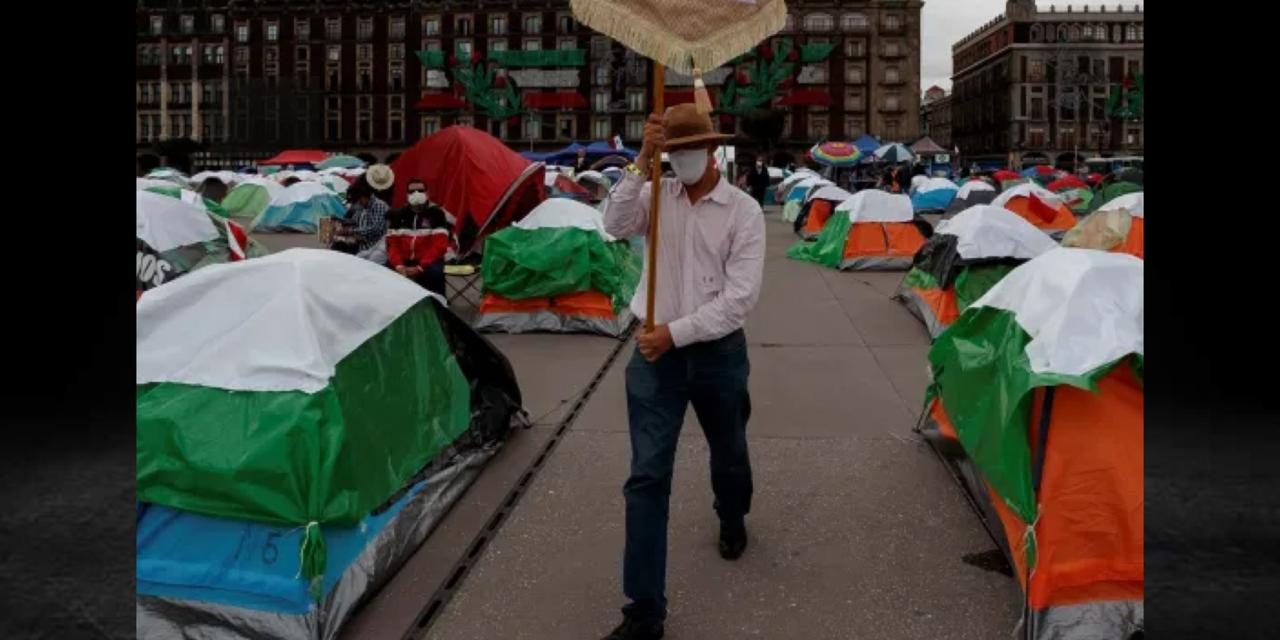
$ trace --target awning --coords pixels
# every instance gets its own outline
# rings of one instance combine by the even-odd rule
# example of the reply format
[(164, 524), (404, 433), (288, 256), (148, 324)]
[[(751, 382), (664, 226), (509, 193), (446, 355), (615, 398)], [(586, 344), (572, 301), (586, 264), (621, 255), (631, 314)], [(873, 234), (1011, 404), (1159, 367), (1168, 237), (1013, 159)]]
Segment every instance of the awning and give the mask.
[(420, 110), (444, 110), (465, 108), (466, 104), (463, 100), (451, 94), (437, 93), (439, 94), (424, 94), (419, 101), (415, 104), (414, 108)]
[(781, 106), (822, 106), (826, 107), (831, 105), (832, 101), (830, 94), (824, 91), (815, 89), (795, 89), (789, 94), (781, 98), (776, 105)]
[(523, 95), (523, 103), (528, 109), (587, 109), (587, 101), (580, 93), (569, 91), (557, 91), (555, 92), (530, 92)]
[(328, 152), (317, 150), (286, 150), (272, 158), (258, 162), (258, 165), (267, 165), (265, 166), (300, 164), (318, 164), (324, 160), (329, 156)]
[[(664, 104), (669, 107), (677, 104), (694, 103), (694, 91), (691, 89), (687, 90), (666, 90), (664, 94)], [(713, 108), (716, 103), (714, 92), (708, 91), (708, 95), (711, 101)]]

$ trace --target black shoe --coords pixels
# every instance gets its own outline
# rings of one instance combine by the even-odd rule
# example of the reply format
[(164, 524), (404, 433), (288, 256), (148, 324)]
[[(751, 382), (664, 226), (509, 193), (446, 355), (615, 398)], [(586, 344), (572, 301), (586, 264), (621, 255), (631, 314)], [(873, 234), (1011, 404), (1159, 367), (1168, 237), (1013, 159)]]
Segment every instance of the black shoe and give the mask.
[(747, 534), (744, 521), (741, 517), (733, 520), (722, 520), (720, 529), (719, 552), (722, 558), (728, 560), (735, 560), (741, 557), (747, 546)]
[(664, 634), (663, 623), (658, 621), (644, 621), (633, 618), (627, 617), (621, 624), (602, 640), (660, 640)]

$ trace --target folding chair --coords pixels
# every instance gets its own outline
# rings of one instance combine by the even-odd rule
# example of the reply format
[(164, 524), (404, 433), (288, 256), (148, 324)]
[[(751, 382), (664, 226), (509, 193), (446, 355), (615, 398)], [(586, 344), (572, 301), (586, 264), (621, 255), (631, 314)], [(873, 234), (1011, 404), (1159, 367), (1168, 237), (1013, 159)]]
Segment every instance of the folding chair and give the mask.
[(469, 264), (445, 265), (447, 295), (446, 297), (448, 302), (452, 307), (456, 301), (461, 300), (474, 308), (478, 309), (482, 297), (480, 271), (477, 265)]

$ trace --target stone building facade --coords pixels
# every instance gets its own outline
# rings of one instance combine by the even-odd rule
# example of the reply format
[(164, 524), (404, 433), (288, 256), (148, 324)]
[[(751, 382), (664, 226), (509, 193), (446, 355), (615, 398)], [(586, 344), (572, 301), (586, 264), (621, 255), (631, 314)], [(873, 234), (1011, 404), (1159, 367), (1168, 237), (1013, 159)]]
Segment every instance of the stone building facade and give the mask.
[(961, 162), (994, 165), (1050, 164), (1064, 168), (1076, 167), (1076, 160), (1091, 156), (1141, 155), (1144, 142), (1142, 96), (1144, 17), (1141, 7), (1117, 5), (1072, 6), (1037, 9), (1033, 0), (1010, 0), (1002, 14), (953, 45), (953, 86), (950, 106), (953, 144), (960, 148)]
[[(565, 0), (137, 0), (136, 139), (139, 155), (151, 154), (159, 141), (189, 137), (203, 147), (196, 163), (203, 167), (236, 167), (290, 148), (319, 148), (384, 160), (442, 127), (459, 124), (483, 128), (517, 150), (547, 150), (577, 141), (621, 138), (629, 145), (638, 144), (653, 98), (650, 62), (575, 21)], [(775, 148), (798, 155), (820, 138), (851, 139), (865, 133), (907, 143), (919, 136), (920, 0), (791, 0), (785, 29), (732, 66), (705, 74), (720, 115), (719, 126), (740, 136), (734, 142), (749, 153), (754, 142), (743, 133), (741, 109), (734, 116), (720, 100), (750, 97), (764, 109), (783, 113), (783, 133)], [(753, 75), (761, 64), (779, 64), (765, 50), (789, 53), (789, 77), (776, 87), (762, 87)], [(692, 99), (691, 79), (668, 72), (664, 96), (667, 105)], [(462, 82), (459, 70), (494, 70), (490, 82)]]

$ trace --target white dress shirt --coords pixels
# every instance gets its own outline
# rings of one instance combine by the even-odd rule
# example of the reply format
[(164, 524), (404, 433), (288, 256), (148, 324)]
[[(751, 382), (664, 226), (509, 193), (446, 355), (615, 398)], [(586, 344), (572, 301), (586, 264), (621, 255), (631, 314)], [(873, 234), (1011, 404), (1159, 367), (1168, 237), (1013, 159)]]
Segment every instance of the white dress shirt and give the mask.
[[(714, 188), (697, 203), (690, 204), (685, 186), (677, 179), (662, 179), (658, 231), (655, 325), (668, 324), (675, 347), (717, 339), (743, 327), (748, 313), (754, 308), (760, 292), (765, 254), (765, 225), (760, 206), (750, 196), (721, 178)], [(605, 230), (616, 238), (648, 234), (651, 182), (626, 171), (612, 191), (605, 215)], [(643, 321), (645, 317), (649, 265), (647, 252), (642, 276), (631, 302), (632, 312)]]

